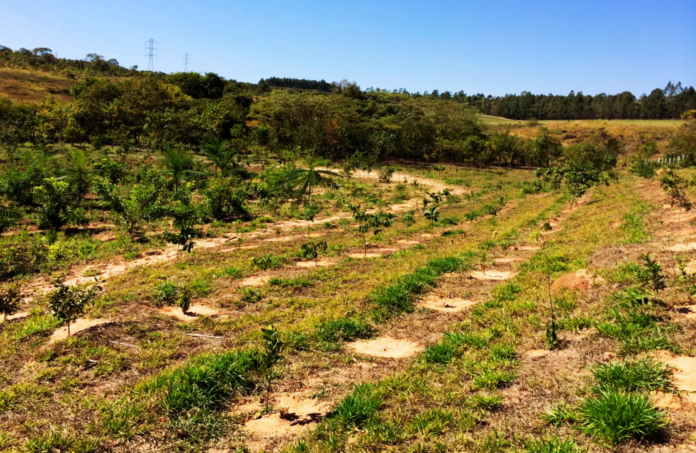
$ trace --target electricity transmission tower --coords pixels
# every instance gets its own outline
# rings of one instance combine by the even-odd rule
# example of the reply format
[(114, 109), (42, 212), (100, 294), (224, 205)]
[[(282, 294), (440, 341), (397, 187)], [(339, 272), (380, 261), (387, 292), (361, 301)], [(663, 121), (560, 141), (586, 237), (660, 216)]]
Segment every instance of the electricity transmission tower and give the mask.
[(184, 72), (188, 72), (189, 59), (189, 55), (190, 54), (186, 53), (184, 55)]
[(151, 38), (145, 42), (145, 56), (148, 57), (148, 71), (154, 71), (154, 59), (156, 59), (158, 55), (158, 43)]

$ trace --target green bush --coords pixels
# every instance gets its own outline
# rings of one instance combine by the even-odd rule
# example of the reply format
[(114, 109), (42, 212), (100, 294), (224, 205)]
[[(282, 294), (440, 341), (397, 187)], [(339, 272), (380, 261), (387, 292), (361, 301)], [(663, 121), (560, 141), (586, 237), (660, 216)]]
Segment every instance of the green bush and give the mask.
[(653, 437), (661, 431), (666, 425), (665, 413), (652, 406), (647, 394), (626, 393), (615, 390), (602, 390), (597, 398), (586, 399), (579, 409), (582, 421), (581, 430), (614, 446), (627, 439), (644, 439)]
[(252, 258), (252, 265), (262, 270), (266, 270), (279, 268), (285, 263), (285, 259), (283, 257), (277, 256), (271, 254), (267, 254), (262, 256)]

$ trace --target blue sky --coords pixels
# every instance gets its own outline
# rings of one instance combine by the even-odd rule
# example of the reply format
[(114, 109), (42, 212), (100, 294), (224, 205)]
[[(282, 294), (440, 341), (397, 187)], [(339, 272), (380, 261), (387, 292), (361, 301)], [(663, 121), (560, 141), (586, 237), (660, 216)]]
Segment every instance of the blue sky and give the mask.
[(0, 44), (14, 48), (48, 46), (62, 57), (81, 58), (91, 51), (118, 60), (125, 66), (148, 67), (143, 55), (144, 41), (153, 37), (159, 44), (159, 59), (155, 61), (155, 69), (167, 72), (183, 71), (183, 53), (191, 55), (190, 69), (200, 72), (215, 72), (227, 78), (251, 82), (270, 76), (356, 81), (361, 87), (405, 88), (410, 91), (445, 90), (498, 95), (522, 92), (566, 94), (571, 90), (592, 94), (631, 91), (638, 96), (670, 81), (696, 86), (696, 1), (595, 0), (515, 1), (507, 0), (449, 1), (391, 0), (339, 2), (334, 1), (218, 0), (181, 1), (139, 0), (0, 0)]

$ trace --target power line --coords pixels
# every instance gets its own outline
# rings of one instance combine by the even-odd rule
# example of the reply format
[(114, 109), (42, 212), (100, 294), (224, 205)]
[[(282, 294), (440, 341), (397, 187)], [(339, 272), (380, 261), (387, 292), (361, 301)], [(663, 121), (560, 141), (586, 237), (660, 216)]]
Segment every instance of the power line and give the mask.
[(188, 72), (189, 56), (188, 52), (187, 54), (186, 52), (184, 55), (184, 72)]
[(145, 42), (145, 52), (146, 52), (145, 56), (148, 57), (148, 71), (154, 71), (154, 60), (158, 55), (158, 47), (157, 49), (158, 43), (151, 38)]
[(74, 25), (80, 27), (80, 29), (117, 45), (132, 48), (132, 45), (117, 41), (112, 38), (108, 38), (104, 36), (98, 34), (90, 30), (85, 28), (83, 24), (79, 24), (52, 10), (40, 3), (35, 0), (30, 0), (35, 4), (39, 6), (47, 11), (53, 15), (59, 17), (65, 21)]
[[(37, 15), (31, 11), (19, 6), (12, 3), (9, 3), (5, 0), (0, 0), (0, 3), (10, 8), (19, 13), (36, 21), (47, 27), (71, 37), (81, 41), (84, 39), (74, 35), (63, 30), (57, 28), (48, 22), (44, 21), (42, 17)], [(107, 50), (123, 54), (128, 53), (117, 50), (107, 48)]]

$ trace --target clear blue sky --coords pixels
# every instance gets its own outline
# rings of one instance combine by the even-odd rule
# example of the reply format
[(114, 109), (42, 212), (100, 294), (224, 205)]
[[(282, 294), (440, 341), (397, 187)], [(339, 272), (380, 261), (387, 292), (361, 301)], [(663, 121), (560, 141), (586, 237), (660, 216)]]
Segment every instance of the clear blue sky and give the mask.
[(154, 38), (159, 44), (159, 56), (154, 69), (166, 72), (183, 71), (183, 53), (190, 53), (190, 69), (199, 72), (215, 72), (227, 78), (251, 82), (270, 76), (355, 81), (362, 87), (405, 88), (410, 91), (445, 90), (498, 95), (523, 92), (567, 94), (571, 89), (589, 94), (632, 91), (636, 96), (675, 81), (696, 86), (696, 0), (562, 0), (546, 1), (476, 0), (384, 1), (202, 0), (196, 1), (164, 0), (0, 0), (0, 44), (15, 48), (50, 47), (62, 57), (81, 58), (90, 51), (119, 60), (123, 66), (148, 67), (143, 54), (144, 40)]

